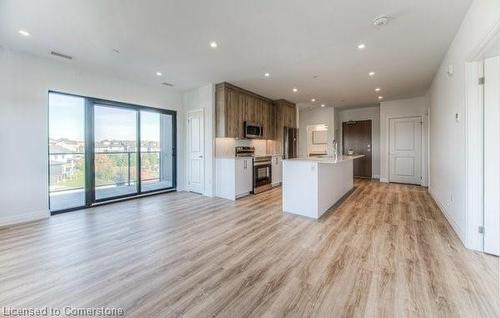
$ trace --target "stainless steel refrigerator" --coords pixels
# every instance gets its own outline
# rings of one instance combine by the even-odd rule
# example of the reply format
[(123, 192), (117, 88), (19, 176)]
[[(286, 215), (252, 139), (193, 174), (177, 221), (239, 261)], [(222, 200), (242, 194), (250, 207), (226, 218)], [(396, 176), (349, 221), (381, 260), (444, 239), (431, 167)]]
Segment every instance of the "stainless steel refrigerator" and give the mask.
[(298, 129), (296, 128), (292, 128), (284, 127), (283, 138), (283, 143), (282, 147), (283, 151), (283, 159), (297, 158), (297, 147)]

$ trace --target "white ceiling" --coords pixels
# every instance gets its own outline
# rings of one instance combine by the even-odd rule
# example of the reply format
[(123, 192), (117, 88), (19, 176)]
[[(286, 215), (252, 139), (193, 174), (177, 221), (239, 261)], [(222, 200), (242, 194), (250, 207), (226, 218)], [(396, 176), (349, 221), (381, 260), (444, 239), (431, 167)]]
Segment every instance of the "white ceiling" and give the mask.
[[(298, 103), (307, 103), (315, 96), (317, 105), (323, 103), (338, 106), (373, 104), (379, 94), (374, 92), (374, 87), (381, 87), (385, 100), (423, 95), (472, 0), (209, 0), (42, 0), (0, 0), (0, 45), (11, 49), (47, 56), (53, 50), (73, 56), (72, 62), (79, 67), (96, 68), (134, 81), (156, 85), (164, 81), (173, 83), (176, 89), (183, 90), (214, 82), (228, 81), (271, 98), (285, 98)], [(391, 22), (379, 30), (372, 25), (372, 19), (382, 15), (392, 16)], [(17, 32), (21, 29), (31, 32), (31, 37), (22, 37)], [(363, 42), (367, 47), (362, 51), (357, 50), (357, 44)], [(218, 49), (210, 49), (210, 41), (217, 41)], [(376, 77), (369, 78), (368, 71), (376, 71)], [(263, 76), (266, 71), (272, 73), (268, 79)], [(297, 87), (300, 91), (294, 95), (292, 87)], [(163, 72), (162, 78), (155, 75), (156, 71)]]

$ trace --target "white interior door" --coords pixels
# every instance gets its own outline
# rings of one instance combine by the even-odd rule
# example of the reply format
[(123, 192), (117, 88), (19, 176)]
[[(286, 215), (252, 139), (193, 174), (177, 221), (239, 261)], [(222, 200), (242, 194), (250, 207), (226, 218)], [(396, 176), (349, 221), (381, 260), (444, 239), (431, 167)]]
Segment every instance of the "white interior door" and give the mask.
[(421, 184), (422, 180), (421, 176), (422, 140), (422, 117), (409, 117), (405, 118), (390, 119), (390, 130), (389, 137), (390, 141), (389, 168), (389, 181), (393, 182), (415, 184)]
[(500, 117), (500, 95), (499, 91), (500, 85), (500, 57), (496, 57), (485, 59), (484, 64), (484, 164), (484, 251), (492, 254), (499, 255), (500, 243), (500, 226), (499, 222), (500, 218)]
[(187, 149), (188, 153), (187, 174), (187, 190), (198, 193), (204, 193), (204, 125), (203, 110), (198, 110), (200, 111), (189, 112), (187, 116), (188, 117), (187, 132)]

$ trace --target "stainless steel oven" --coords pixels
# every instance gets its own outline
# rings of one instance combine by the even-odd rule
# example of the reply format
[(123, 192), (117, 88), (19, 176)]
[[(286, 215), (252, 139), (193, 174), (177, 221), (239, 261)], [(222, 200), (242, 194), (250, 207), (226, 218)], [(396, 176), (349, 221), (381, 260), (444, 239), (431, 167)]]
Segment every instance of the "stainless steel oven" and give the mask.
[(263, 156), (259, 157), (254, 157), (254, 169), (253, 173), (254, 179), (254, 193), (259, 193), (271, 189), (272, 177), (272, 156)]
[(245, 122), (244, 124), (244, 128), (245, 138), (252, 139), (256, 139), (263, 138), (263, 127), (260, 125), (255, 123)]

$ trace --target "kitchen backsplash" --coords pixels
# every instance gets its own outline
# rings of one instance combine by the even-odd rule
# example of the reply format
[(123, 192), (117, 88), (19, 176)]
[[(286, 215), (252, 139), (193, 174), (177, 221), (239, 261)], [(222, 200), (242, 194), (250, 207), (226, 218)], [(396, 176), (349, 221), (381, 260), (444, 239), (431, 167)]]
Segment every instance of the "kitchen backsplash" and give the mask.
[(235, 146), (253, 146), (255, 149), (255, 155), (276, 154), (276, 142), (273, 140), (240, 139), (228, 138), (216, 138), (216, 157), (222, 158), (227, 157), (235, 157)]

